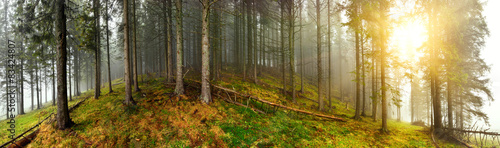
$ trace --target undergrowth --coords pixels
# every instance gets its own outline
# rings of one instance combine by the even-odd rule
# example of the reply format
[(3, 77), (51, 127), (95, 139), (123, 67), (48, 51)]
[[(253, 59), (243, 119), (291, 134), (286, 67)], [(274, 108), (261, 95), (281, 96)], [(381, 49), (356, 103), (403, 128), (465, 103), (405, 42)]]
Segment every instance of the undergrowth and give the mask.
[[(342, 104), (334, 99), (332, 103), (336, 108), (329, 111), (319, 112), (313, 101), (299, 98), (297, 103), (292, 103), (290, 98), (283, 96), (275, 87), (279, 88), (280, 82), (269, 75), (263, 75), (257, 85), (252, 82), (247, 82), (238, 77), (226, 77), (215, 84), (277, 103), (318, 113), (327, 114), (343, 117), (348, 122), (338, 122), (279, 109), (272, 114), (259, 114), (247, 108), (227, 103), (214, 97), (214, 101), (209, 105), (202, 104), (198, 99), (200, 93), (198, 88), (192, 87), (193, 83), (187, 83), (185, 96), (176, 97), (173, 92), (174, 86), (165, 82), (163, 78), (154, 79), (145, 77), (144, 82), (140, 83), (141, 92), (134, 92), (133, 96), (138, 106), (129, 107), (122, 104), (124, 97), (124, 84), (120, 81), (114, 81), (113, 93), (108, 93), (107, 88), (103, 88), (102, 96), (98, 99), (89, 99), (74, 110), (70, 115), (76, 125), (67, 130), (55, 130), (55, 123), (42, 125), (39, 135), (28, 147), (157, 147), (434, 147), (429, 136), (428, 129), (407, 123), (397, 122), (390, 120), (388, 126), (391, 133), (385, 134), (379, 132), (381, 122), (372, 122), (371, 118), (364, 117), (360, 120), (354, 120), (347, 118), (353, 114), (353, 110), (342, 108)], [(306, 84), (304, 94), (312, 94), (307, 97), (314, 98), (314, 89), (312, 85)], [(446, 147), (452, 145), (444, 143), (439, 145)]]

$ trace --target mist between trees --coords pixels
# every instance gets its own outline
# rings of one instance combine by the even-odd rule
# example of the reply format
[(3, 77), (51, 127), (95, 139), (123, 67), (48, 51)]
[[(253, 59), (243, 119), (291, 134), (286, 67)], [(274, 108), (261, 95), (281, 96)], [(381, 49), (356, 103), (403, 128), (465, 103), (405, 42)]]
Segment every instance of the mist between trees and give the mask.
[[(138, 75), (149, 75), (157, 77), (165, 77), (168, 83), (175, 83), (175, 93), (181, 96), (184, 92), (183, 75), (196, 75), (202, 83), (200, 100), (207, 104), (212, 101), (209, 82), (221, 80), (221, 72), (229, 72), (240, 76), (246, 81), (259, 83), (259, 77), (264, 73), (280, 78), (283, 83), (279, 90), (294, 101), (303, 90), (304, 82), (317, 86), (318, 97), (312, 99), (318, 102), (317, 108), (324, 111), (333, 110), (331, 100), (336, 99), (356, 110), (354, 118), (358, 120), (362, 116), (371, 116), (373, 120), (382, 119), (382, 130), (387, 131), (387, 119), (395, 119), (430, 125), (437, 131), (447, 128), (463, 128), (474, 123), (474, 119), (481, 119), (487, 123), (489, 117), (480, 110), (486, 102), (494, 100), (487, 85), (490, 79), (484, 77), (489, 68), (479, 56), (489, 32), (482, 13), (482, 4), (477, 0), (412, 0), (408, 1), (388, 0), (186, 0), (58, 0), (54, 1), (38, 0), (2, 1), (0, 40), (15, 39), (21, 49), (17, 58), (18, 88), (17, 114), (22, 114), (26, 111), (40, 109), (42, 104), (58, 106), (58, 128), (63, 129), (73, 125), (67, 110), (67, 101), (86, 90), (95, 89), (94, 99), (99, 99), (101, 86), (108, 86), (112, 93), (111, 80), (123, 78), (126, 85), (124, 104), (136, 105), (131, 92), (140, 91)], [(416, 47), (404, 47), (397, 44), (394, 34), (397, 28), (416, 20), (425, 30), (425, 40)], [(2, 46), (1, 56), (7, 56), (6, 46)], [(417, 54), (404, 56), (403, 49)], [(7, 76), (2, 65), (2, 81)], [(3, 82), (0, 89), (7, 89)], [(6, 96), (5, 90), (0, 94)]]

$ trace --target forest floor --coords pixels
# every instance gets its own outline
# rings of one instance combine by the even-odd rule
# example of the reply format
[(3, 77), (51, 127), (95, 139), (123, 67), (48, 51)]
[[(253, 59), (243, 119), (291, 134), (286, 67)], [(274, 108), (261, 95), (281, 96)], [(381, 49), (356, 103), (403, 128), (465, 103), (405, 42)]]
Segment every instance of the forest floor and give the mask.
[[(109, 93), (107, 87), (101, 89), (103, 95), (98, 99), (89, 98), (70, 113), (71, 118), (77, 124), (70, 129), (61, 131), (55, 129), (55, 123), (49, 124), (43, 124), (37, 137), (28, 147), (135, 147), (139, 146), (146, 147), (434, 147), (427, 128), (389, 120), (388, 125), (390, 133), (384, 134), (379, 131), (381, 122), (373, 122), (370, 117), (364, 117), (360, 120), (354, 120), (350, 118), (354, 113), (353, 109), (346, 108), (340, 101), (332, 101), (334, 108), (327, 112), (318, 112), (314, 102), (300, 97), (297, 103), (292, 103), (291, 99), (283, 96), (277, 89), (281, 84), (280, 80), (265, 74), (259, 78), (259, 86), (251, 82), (243, 81), (240, 77), (224, 73), (222, 81), (215, 82), (217, 85), (232, 89), (245, 94), (249, 94), (276, 103), (313, 112), (344, 118), (348, 122), (339, 122), (306, 115), (297, 115), (283, 110), (279, 110), (272, 114), (260, 114), (247, 108), (224, 102), (214, 96), (211, 105), (204, 105), (197, 99), (201, 91), (193, 86), (194, 82), (186, 81), (186, 96), (174, 97), (174, 85), (166, 83), (163, 78), (152, 78), (144, 77), (144, 82), (140, 84), (141, 92), (133, 93), (137, 106), (129, 107), (122, 104), (124, 96), (124, 84), (122, 79), (113, 80), (113, 93)], [(38, 120), (54, 111), (55, 107), (48, 107), (15, 118), (18, 125), (18, 133), (36, 124)], [(303, 96), (310, 98), (315, 98), (315, 87), (305, 83)], [(455, 145), (438, 140), (438, 144), (442, 147), (455, 147)], [(6, 126), (0, 126), (1, 136), (6, 135)], [(92, 89), (81, 96), (91, 97)], [(2, 137), (1, 142), (8, 141), (7, 137)], [(6, 121), (1, 121), (0, 125), (7, 125)]]

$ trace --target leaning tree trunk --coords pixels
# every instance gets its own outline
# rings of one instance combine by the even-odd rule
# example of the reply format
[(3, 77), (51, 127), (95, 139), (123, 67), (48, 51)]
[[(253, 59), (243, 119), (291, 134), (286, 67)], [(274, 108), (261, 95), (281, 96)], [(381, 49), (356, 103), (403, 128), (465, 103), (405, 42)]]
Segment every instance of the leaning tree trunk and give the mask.
[(177, 44), (177, 49), (176, 62), (177, 68), (175, 93), (178, 95), (182, 95), (184, 94), (183, 77), (183, 37), (183, 31), (182, 20), (183, 16), (182, 11), (182, 0), (176, 0), (176, 20), (177, 24), (176, 28)]
[(66, 64), (67, 58), (66, 53), (66, 44), (67, 46), (66, 37), (66, 23), (65, 8), (64, 0), (56, 0), (56, 36), (58, 56), (57, 63), (57, 75), (58, 83), (57, 90), (58, 88), (57, 101), (57, 125), (58, 129), (65, 129), (71, 127), (74, 123), (70, 118), (69, 114), (67, 98), (66, 73)]

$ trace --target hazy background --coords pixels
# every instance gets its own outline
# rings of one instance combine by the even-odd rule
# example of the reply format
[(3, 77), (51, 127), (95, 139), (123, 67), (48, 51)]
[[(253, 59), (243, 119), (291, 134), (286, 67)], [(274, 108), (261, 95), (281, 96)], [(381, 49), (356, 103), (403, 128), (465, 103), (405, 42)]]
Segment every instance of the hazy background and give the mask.
[(489, 117), (491, 126), (491, 130), (496, 130), (494, 131), (500, 132), (500, 101), (498, 97), (500, 92), (500, 27), (500, 0), (485, 0), (486, 4), (484, 14), (486, 18), (487, 23), (490, 30), (490, 37), (486, 39), (486, 45), (485, 49), (482, 53), (481, 57), (483, 57), (487, 63), (491, 66), (491, 70), (488, 76), (491, 80), (491, 89), (496, 100), (490, 104), (486, 104), (484, 108), (485, 113), (487, 113)]

